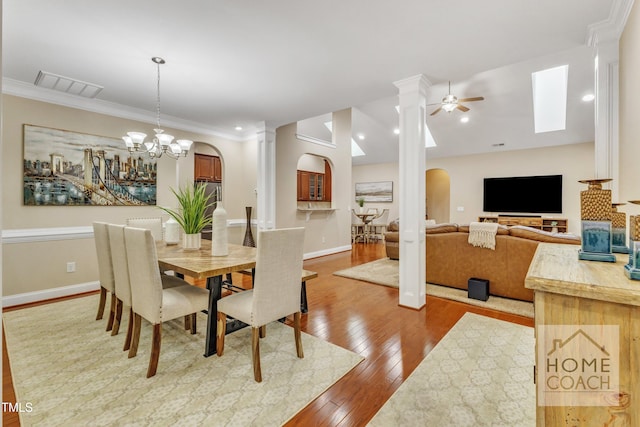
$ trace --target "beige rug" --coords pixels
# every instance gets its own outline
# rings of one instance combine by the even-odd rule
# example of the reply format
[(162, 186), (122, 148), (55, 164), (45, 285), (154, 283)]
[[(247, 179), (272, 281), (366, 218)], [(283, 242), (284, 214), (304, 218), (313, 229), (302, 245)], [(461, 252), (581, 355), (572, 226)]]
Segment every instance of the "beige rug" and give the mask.
[[(534, 317), (533, 303), (492, 296), (486, 301), (482, 301), (468, 298), (467, 291), (428, 283), (426, 291), (428, 295), (457, 301), (481, 307), (510, 313), (532, 318)], [(399, 286), (399, 261), (386, 258), (378, 260), (347, 269), (334, 272), (335, 275), (365, 281), (377, 284), (398, 288)]]
[(459, 427), (493, 426), (515, 427), (536, 426), (536, 413), (535, 386), (533, 382), (534, 350), (535, 344), (533, 328), (523, 326), (470, 313), (466, 313), (418, 366), (372, 419), (369, 426), (454, 426)]
[(149, 358), (151, 325), (144, 321), (137, 358), (128, 359), (122, 349), (124, 334), (113, 337), (104, 331), (106, 321), (94, 321), (98, 298), (91, 296), (3, 314), (6, 337), (17, 400), (24, 405), (31, 402), (32, 412), (21, 412), (21, 425), (74, 426), (146, 425), (155, 426), (275, 426), (283, 424), (360, 362), (361, 356), (306, 334), (302, 334), (305, 358), (297, 359), (292, 328), (276, 322), (267, 326), (267, 337), (261, 340), (262, 383), (254, 382), (251, 360), (251, 330), (247, 328), (226, 336), (224, 357), (204, 357), (205, 314), (198, 315), (198, 335), (191, 335), (184, 330), (182, 320), (164, 323), (158, 374), (150, 379), (145, 378)]

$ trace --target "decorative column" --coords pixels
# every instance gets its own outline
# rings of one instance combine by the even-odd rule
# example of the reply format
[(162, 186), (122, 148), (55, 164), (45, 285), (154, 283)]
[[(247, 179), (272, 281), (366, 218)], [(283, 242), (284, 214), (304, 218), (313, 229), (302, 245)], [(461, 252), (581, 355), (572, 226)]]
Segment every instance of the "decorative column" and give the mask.
[(426, 152), (425, 148), (426, 134), (426, 90), (432, 85), (424, 75), (418, 75), (394, 83), (399, 89), (400, 126), (399, 145), (399, 207), (400, 221), (399, 244), (399, 305), (419, 309), (426, 304), (426, 259), (425, 226), (425, 186)]
[(612, 203), (612, 251), (615, 253), (628, 253), (629, 249), (626, 245), (626, 214), (623, 212), (618, 212), (618, 207), (623, 205), (626, 203)]
[(263, 122), (261, 128), (257, 132), (257, 141), (258, 145), (257, 158), (257, 223), (258, 230), (267, 230), (275, 228), (276, 208), (276, 169), (275, 130), (269, 127)]
[[(625, 275), (629, 278), (635, 280), (640, 280), (640, 215), (630, 216), (629, 229), (629, 263), (625, 267)], [(640, 206), (640, 200), (634, 200), (629, 202)]]
[(611, 181), (611, 179), (595, 179), (591, 180), (581, 180), (578, 182), (589, 184), (589, 189), (581, 192), (581, 215), (582, 237), (582, 248), (579, 252), (579, 259), (582, 260), (616, 262), (616, 258), (612, 251), (612, 213), (611, 190), (606, 190), (602, 189), (602, 184)]

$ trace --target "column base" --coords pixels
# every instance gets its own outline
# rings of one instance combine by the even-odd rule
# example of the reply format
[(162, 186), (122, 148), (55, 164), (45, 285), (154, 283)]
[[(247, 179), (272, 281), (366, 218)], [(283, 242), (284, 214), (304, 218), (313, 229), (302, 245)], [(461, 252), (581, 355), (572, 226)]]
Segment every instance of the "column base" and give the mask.
[(635, 280), (640, 280), (640, 269), (634, 268), (627, 264), (624, 268), (625, 275), (630, 279)]

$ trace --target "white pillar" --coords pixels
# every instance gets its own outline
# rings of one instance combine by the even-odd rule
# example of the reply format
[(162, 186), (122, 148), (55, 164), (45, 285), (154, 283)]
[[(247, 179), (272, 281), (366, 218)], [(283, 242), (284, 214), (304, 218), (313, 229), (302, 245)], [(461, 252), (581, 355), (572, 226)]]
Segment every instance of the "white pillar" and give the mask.
[(399, 216), (400, 220), (399, 249), (400, 253), (399, 266), (399, 305), (419, 309), (425, 305), (426, 299), (425, 202), (425, 176), (426, 94), (426, 89), (432, 85), (422, 74), (393, 83), (399, 88), (400, 123), (399, 148)]
[(618, 61), (619, 57), (618, 40), (605, 42), (599, 41), (597, 35), (590, 40), (590, 45), (594, 48), (595, 90), (594, 110), (595, 126), (595, 178), (610, 178), (614, 180), (609, 184), (612, 191), (612, 197), (614, 202), (618, 200), (619, 184), (619, 126), (618, 122), (619, 112), (619, 66)]
[(257, 226), (258, 230), (267, 230), (275, 228), (276, 204), (276, 169), (275, 130), (262, 123), (261, 127), (257, 132), (257, 141), (258, 145), (257, 158), (257, 218), (258, 222)]

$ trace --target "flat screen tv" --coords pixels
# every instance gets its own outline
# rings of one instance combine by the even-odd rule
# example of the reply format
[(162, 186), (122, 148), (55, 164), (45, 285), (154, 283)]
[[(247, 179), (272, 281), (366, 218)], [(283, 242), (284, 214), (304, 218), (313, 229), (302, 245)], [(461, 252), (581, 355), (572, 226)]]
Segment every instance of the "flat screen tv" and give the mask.
[(484, 186), (483, 209), (486, 212), (503, 213), (562, 213), (562, 175), (547, 175), (543, 176), (530, 176), (495, 178), (484, 178)]

